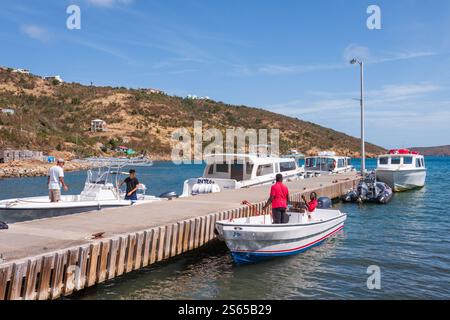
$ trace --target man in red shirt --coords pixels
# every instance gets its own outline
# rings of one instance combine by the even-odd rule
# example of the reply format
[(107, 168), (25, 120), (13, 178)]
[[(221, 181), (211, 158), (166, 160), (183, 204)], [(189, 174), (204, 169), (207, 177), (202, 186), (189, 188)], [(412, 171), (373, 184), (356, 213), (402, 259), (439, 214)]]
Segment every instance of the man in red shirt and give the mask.
[(280, 173), (276, 177), (276, 182), (271, 188), (270, 197), (267, 202), (263, 209), (264, 211), (272, 203), (272, 215), (274, 224), (287, 224), (289, 221), (289, 216), (285, 213), (289, 202), (289, 191), (287, 187), (283, 183), (283, 177)]

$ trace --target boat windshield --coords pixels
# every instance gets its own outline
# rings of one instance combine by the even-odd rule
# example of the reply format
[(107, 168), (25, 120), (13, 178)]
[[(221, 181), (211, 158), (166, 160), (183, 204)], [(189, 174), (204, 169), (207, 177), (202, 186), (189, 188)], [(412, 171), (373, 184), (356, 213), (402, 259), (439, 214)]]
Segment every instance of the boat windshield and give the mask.
[(207, 165), (204, 173), (204, 177), (207, 178), (226, 179), (230, 179), (238, 181), (242, 181), (247, 179), (251, 179), (251, 176), (253, 172), (254, 165), (253, 163), (241, 160), (236, 160), (231, 163), (225, 162), (216, 163)]
[(335, 160), (336, 159), (324, 157), (315, 157), (313, 158), (308, 158), (306, 159), (305, 168), (306, 170), (315, 171), (329, 171), (333, 170), (333, 164)]

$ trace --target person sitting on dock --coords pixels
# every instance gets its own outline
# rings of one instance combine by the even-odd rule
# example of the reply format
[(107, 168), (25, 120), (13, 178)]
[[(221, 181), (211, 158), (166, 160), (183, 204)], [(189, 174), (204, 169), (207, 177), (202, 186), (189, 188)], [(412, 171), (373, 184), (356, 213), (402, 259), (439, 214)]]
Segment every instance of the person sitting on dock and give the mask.
[(279, 173), (276, 177), (276, 182), (271, 188), (270, 197), (264, 207), (263, 211), (272, 203), (272, 215), (274, 224), (287, 224), (289, 221), (289, 217), (286, 212), (289, 201), (289, 191), (286, 185), (283, 184), (283, 176)]
[(125, 200), (131, 200), (132, 204), (136, 203), (137, 199), (137, 191), (139, 187), (140, 183), (136, 176), (136, 171), (132, 168), (129, 172), (130, 176), (125, 179), (119, 186), (119, 188), (124, 184), (126, 184), (127, 188), (126, 189), (126, 193)]
[(312, 192), (310, 195), (310, 202), (307, 201), (305, 196), (303, 195), (302, 194), (302, 198), (305, 204), (304, 203), (304, 208), (308, 211), (309, 215), (309, 219), (312, 219), (311, 214), (314, 213), (314, 212), (318, 206), (318, 203), (317, 196), (316, 192)]
[(61, 185), (67, 193), (68, 187), (64, 180), (64, 169), (63, 169), (65, 162), (62, 158), (57, 160), (57, 165), (50, 168), (48, 177), (47, 182), (48, 187), (49, 191), (49, 197), (51, 202), (57, 202), (61, 201)]

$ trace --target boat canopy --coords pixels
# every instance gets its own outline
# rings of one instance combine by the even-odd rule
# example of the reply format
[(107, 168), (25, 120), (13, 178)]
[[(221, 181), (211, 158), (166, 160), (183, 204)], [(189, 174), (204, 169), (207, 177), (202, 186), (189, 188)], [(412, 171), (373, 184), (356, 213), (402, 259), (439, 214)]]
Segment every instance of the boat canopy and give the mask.
[(410, 149), (391, 149), (388, 154), (391, 155), (405, 155), (410, 154), (415, 155), (419, 155), (419, 152), (413, 151), (408, 150)]

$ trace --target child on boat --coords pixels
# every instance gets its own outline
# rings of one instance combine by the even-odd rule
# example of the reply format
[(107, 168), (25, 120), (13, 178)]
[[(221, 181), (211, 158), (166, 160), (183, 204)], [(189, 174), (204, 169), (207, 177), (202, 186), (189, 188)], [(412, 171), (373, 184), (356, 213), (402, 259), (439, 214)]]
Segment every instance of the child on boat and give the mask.
[(308, 212), (309, 214), (309, 219), (312, 219), (312, 215), (318, 206), (318, 203), (317, 196), (316, 192), (312, 192), (310, 195), (310, 200), (309, 202), (307, 201), (305, 196), (303, 194), (302, 197), (303, 201), (305, 202), (304, 207)]

